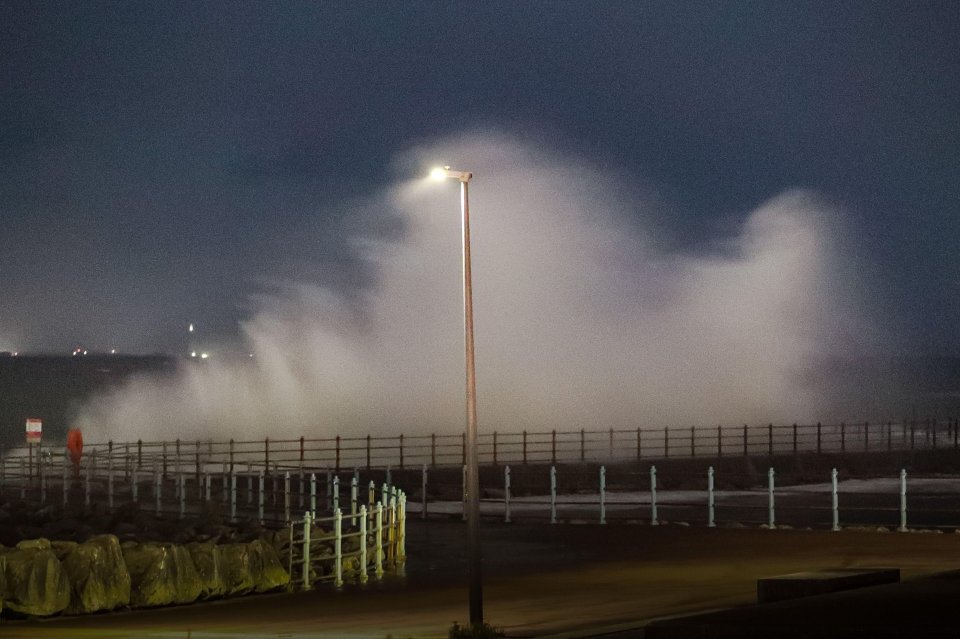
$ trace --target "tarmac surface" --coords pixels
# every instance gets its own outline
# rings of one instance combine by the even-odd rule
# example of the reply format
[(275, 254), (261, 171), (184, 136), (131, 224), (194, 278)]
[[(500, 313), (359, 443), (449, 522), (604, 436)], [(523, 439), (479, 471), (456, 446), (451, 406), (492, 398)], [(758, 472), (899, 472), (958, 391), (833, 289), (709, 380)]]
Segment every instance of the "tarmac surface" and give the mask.
[[(511, 637), (710, 637), (933, 636), (903, 631), (914, 628), (931, 630), (960, 619), (960, 576), (933, 574), (960, 569), (960, 534), (874, 532), (848, 529), (839, 532), (722, 527), (712, 529), (679, 525), (535, 525), (483, 522), (485, 618)], [(406, 575), (336, 591), (328, 585), (303, 593), (261, 595), (185, 606), (97, 615), (0, 623), (0, 637), (61, 637), (320, 638), (445, 637), (451, 623), (467, 619), (465, 524), (457, 519), (424, 521), (409, 520)], [(757, 578), (801, 571), (843, 567), (899, 567), (905, 583), (755, 607)], [(714, 615), (657, 622), (643, 630), (654, 619), (722, 610)], [(856, 634), (861, 627), (874, 628), (874, 634)]]

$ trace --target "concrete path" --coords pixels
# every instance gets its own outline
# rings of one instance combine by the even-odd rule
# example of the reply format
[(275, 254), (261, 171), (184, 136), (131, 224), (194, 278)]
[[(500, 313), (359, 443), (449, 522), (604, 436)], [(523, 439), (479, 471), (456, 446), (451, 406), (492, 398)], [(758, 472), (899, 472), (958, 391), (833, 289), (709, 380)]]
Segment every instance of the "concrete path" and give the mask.
[[(851, 566), (899, 566), (905, 579), (960, 567), (960, 535), (948, 534), (807, 531), (722, 528), (712, 529), (677, 526), (515, 526), (484, 523), (486, 618), (513, 637), (535, 637), (564, 632), (586, 636), (596, 627), (620, 624), (631, 626), (650, 619), (691, 612), (745, 606), (755, 601), (756, 578), (798, 571)], [(464, 558), (465, 526), (461, 521), (411, 521), (408, 538), (409, 560), (405, 576), (365, 587), (349, 586), (339, 593), (325, 586), (306, 593), (264, 595), (173, 608), (25, 622), (5, 622), (0, 627), (0, 637), (160, 637), (220, 638), (224, 637), (357, 638), (445, 637), (452, 621), (467, 619), (466, 562)]]

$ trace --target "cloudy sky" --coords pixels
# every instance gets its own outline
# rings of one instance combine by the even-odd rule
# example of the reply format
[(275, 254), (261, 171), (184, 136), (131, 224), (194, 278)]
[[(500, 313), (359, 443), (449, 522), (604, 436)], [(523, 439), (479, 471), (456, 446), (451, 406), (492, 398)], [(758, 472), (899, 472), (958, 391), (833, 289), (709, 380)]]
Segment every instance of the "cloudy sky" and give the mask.
[[(75, 345), (132, 352), (181, 352), (187, 323), (196, 322), (211, 339), (231, 340), (277, 282), (309, 282), (348, 297), (372, 284), (352, 237), (402, 235), (389, 212), (364, 210), (384, 190), (416, 177), (434, 160), (415, 150), (463, 133), (481, 136), (492, 130), (515, 144), (590, 164), (599, 175), (612, 175), (619, 208), (636, 193), (638, 206), (626, 213), (653, 225), (657, 250), (673, 256), (710, 256), (746, 232), (753, 211), (786, 192), (815, 193), (851, 232), (841, 247), (870, 289), (871, 311), (887, 351), (960, 352), (960, 32), (960, 4), (953, 2), (313, 2), (0, 2), (0, 350), (66, 351)], [(478, 174), (474, 184), (478, 197), (497, 188)], [(454, 165), (471, 158), (437, 157)]]

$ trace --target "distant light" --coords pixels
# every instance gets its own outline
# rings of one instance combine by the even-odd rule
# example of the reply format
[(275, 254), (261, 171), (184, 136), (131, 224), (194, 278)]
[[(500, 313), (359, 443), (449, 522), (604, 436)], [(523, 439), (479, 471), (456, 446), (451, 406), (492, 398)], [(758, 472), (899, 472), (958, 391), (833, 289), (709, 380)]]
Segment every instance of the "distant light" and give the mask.
[(201, 359), (207, 359), (209, 356), (209, 354), (205, 352), (204, 352), (200, 354)]
[(195, 330), (194, 325), (193, 323), (190, 323), (188, 328), (188, 332), (192, 333)]
[(19, 353), (16, 351), (11, 354), (15, 357), (18, 356)]
[(194, 351), (190, 353), (190, 357), (194, 358), (197, 357), (197, 353)]
[(111, 349), (111, 354), (116, 354), (116, 349)]
[(254, 354), (250, 353), (249, 356), (251, 358), (255, 357), (254, 356)]
[(85, 349), (83, 352), (83, 355), (87, 355), (88, 353), (87, 349), (86, 351)]
[(441, 181), (447, 179), (448, 175), (449, 166), (445, 167), (437, 167), (431, 170), (430, 174), (430, 178), (434, 180)]

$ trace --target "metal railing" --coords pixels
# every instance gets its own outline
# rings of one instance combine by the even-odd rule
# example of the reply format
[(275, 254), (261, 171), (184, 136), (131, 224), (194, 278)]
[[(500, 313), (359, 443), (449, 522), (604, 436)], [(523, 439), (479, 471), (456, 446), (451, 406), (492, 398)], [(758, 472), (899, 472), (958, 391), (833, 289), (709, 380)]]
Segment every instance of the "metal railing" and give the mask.
[[(874, 452), (958, 447), (958, 419), (873, 423), (867, 422), (828, 424), (777, 424), (672, 428), (595, 429), (505, 432), (496, 430), (479, 433), (479, 463), (488, 465), (643, 460), (698, 457), (761, 456), (808, 453)], [(232, 473), (243, 467), (295, 472), (304, 469), (360, 469), (458, 466), (465, 463), (464, 434), (430, 434), (413, 435), (279, 439), (213, 441), (192, 440), (117, 442), (86, 444), (83, 456), (109, 460), (129, 474), (131, 468), (158, 470), (165, 477), (172, 466), (180, 473), (191, 467), (197, 475), (219, 468)], [(0, 451), (0, 483), (12, 473), (33, 476), (45, 448), (23, 446)], [(62, 444), (55, 444), (53, 450), (62, 450)]]
[[(384, 485), (382, 489), (387, 501), (360, 505), (349, 514), (345, 514), (337, 507), (331, 517), (317, 517), (315, 512), (307, 510), (301, 518), (289, 523), (288, 569), (291, 577), (291, 588), (310, 589), (318, 582), (332, 582), (337, 589), (343, 586), (345, 575), (354, 577), (360, 584), (367, 583), (371, 570), (377, 580), (384, 578), (385, 569), (401, 570), (406, 559), (405, 543), (406, 533), (406, 495), (398, 489)], [(344, 544), (356, 539), (355, 549), (344, 551)], [(322, 524), (329, 524), (330, 532), (323, 532)], [(321, 554), (318, 550), (325, 547), (329, 552)]]

